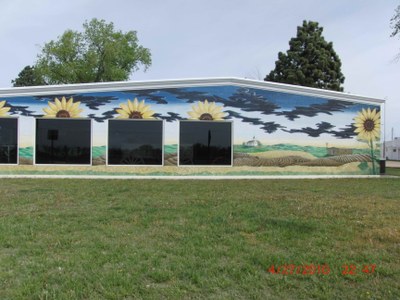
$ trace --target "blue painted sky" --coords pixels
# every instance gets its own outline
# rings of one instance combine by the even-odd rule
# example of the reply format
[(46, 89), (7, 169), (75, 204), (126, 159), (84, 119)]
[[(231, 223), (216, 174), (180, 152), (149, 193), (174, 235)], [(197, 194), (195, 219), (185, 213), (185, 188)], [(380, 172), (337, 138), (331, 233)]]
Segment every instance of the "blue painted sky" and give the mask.
[[(251, 88), (243, 88), (232, 86), (211, 86), (207, 87), (186, 88), (176, 89), (164, 89), (146, 90), (146, 96), (144, 96), (142, 91), (104, 92), (87, 93), (37, 96), (34, 97), (22, 96), (11, 98), (7, 98), (7, 102), (13, 105), (40, 105), (47, 106), (48, 101), (53, 102), (56, 97), (61, 100), (62, 96), (68, 98), (73, 97), (75, 101), (80, 101), (84, 104), (93, 103), (92, 110), (102, 106), (113, 107), (118, 107), (120, 102), (125, 102), (129, 99), (145, 100), (149, 104), (162, 104), (187, 105), (187, 103), (193, 103), (206, 100), (219, 102), (218, 97), (225, 99), (229, 99), (242, 89), (246, 90), (260, 97), (261, 101), (271, 102), (277, 106), (274, 112), (294, 110), (297, 107), (308, 107), (314, 104), (327, 104), (329, 99), (317, 97), (313, 97), (280, 92), (269, 91)], [(366, 105), (353, 103), (346, 108), (346, 112), (356, 112), (363, 108), (367, 107)], [(166, 103), (158, 103), (157, 98)]]
[(117, 116), (116, 108), (129, 99), (145, 100), (146, 104), (151, 106), (156, 118), (165, 120), (169, 124), (172, 141), (175, 133), (172, 128), (177, 121), (189, 118), (188, 113), (197, 102), (206, 100), (215, 101), (225, 113), (225, 118), (236, 121), (236, 132), (240, 132), (240, 138), (244, 140), (249, 139), (248, 134), (265, 138), (272, 135), (277, 139), (283, 135), (291, 138), (295, 137), (313, 140), (317, 137), (325, 135), (331, 140), (347, 140), (352, 139), (356, 136), (353, 125), (353, 119), (361, 109), (370, 106), (350, 102), (307, 96), (290, 94), (243, 87), (226, 86), (212, 87), (178, 88), (116, 92), (76, 93), (76, 94), (9, 98), (6, 105), (11, 106), (10, 114), (14, 115), (39, 117), (44, 114), (43, 110), (49, 101), (53, 102), (55, 97), (61, 99), (63, 95), (68, 99), (73, 96), (75, 102), (80, 101), (80, 106), (83, 110), (80, 116), (93, 118), (98, 125), (98, 136), (104, 135), (104, 128), (100, 130), (106, 120)]

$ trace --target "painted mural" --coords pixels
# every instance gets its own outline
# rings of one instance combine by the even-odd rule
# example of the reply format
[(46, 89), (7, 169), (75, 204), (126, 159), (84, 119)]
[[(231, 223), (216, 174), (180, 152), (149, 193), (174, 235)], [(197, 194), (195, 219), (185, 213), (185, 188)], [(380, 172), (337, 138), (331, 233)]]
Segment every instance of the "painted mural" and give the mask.
[[(54, 174), (179, 175), (343, 175), (362, 175), (379, 174), (380, 143), (380, 105), (353, 102), (236, 86), (227, 85), (179, 88), (145, 89), (128, 91), (92, 92), (0, 98), (0, 117), (9, 116), (19, 117), (19, 166), (0, 166), (0, 174), (16, 173), (27, 174), (39, 173)], [(39, 117), (50, 118), (89, 118), (93, 119), (92, 136), (92, 166), (87, 167), (33, 166), (33, 157), (35, 118)], [(164, 165), (156, 167), (127, 166), (117, 168), (106, 165), (107, 119), (153, 119), (164, 120)], [(233, 163), (231, 167), (178, 167), (177, 162), (179, 139), (179, 120), (193, 120), (221, 121), (225, 120), (233, 122)]]

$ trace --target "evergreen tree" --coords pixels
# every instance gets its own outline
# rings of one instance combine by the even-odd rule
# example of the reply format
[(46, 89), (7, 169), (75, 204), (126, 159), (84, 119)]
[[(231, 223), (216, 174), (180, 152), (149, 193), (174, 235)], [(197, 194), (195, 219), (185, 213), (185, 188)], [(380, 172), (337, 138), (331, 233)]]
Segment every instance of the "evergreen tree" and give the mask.
[(28, 65), (19, 73), (17, 78), (15, 80), (11, 80), (14, 87), (31, 86), (45, 85), (45, 83), (38, 72), (36, 72), (34, 67)]
[(318, 26), (317, 22), (308, 21), (303, 21), (303, 25), (297, 28), (297, 36), (289, 41), (290, 49), (285, 53), (279, 52), (278, 59), (275, 64), (275, 68), (266, 76), (264, 80), (305, 86), (339, 91), (343, 91), (342, 85), (345, 79), (341, 71), (341, 62), (338, 56), (334, 51), (332, 42), (327, 43), (322, 35), (323, 28)]

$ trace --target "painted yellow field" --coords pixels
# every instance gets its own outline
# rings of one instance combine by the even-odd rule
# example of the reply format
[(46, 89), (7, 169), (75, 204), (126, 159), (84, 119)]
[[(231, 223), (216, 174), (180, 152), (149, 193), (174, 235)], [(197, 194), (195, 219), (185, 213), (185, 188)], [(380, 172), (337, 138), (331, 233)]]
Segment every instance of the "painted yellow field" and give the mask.
[(250, 155), (264, 158), (278, 158), (292, 156), (297, 156), (309, 159), (315, 159), (316, 157), (309, 153), (302, 151), (297, 151), (283, 150), (281, 151), (268, 151), (255, 153), (251, 153)]

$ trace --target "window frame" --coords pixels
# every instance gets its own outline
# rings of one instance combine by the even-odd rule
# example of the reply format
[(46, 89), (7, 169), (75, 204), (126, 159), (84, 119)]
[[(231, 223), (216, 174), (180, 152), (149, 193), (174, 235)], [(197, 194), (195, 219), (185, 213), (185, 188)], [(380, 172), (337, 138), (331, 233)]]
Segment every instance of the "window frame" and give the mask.
[[(33, 154), (33, 165), (42, 166), (92, 166), (93, 164), (93, 119), (91, 118), (58, 118), (38, 117), (33, 119), (35, 119), (34, 133)], [(81, 120), (88, 120), (90, 125), (90, 162), (87, 164), (61, 164), (59, 163), (55, 164), (37, 163), (36, 160), (37, 137), (37, 121), (40, 120), (57, 120), (71, 122)]]
[[(177, 155), (177, 166), (180, 167), (195, 167), (197, 168), (202, 167), (211, 168), (209, 167), (218, 168), (228, 168), (233, 167), (234, 160), (233, 158), (234, 148), (233, 150), (234, 142), (234, 124), (233, 120), (212, 120), (208, 121), (204, 120), (179, 120), (178, 129), (178, 134)], [(196, 122), (201, 123), (228, 123), (230, 124), (231, 134), (231, 149), (230, 153), (231, 159), (230, 158), (231, 163), (226, 165), (212, 165), (206, 164), (208, 165), (186, 164), (180, 164), (180, 160), (181, 130), (181, 125), (182, 121), (184, 123)]]
[(17, 154), (16, 152), (17, 158), (16, 163), (0, 163), (1, 166), (14, 166), (19, 165), (20, 160), (19, 153), (20, 153), (19, 149), (20, 143), (19, 144), (20, 134), (20, 126), (19, 117), (17, 116), (3, 116), (5, 117), (0, 117), (0, 119), (12, 119), (16, 120), (17, 128), (17, 135), (16, 139), (17, 145)]
[[(165, 120), (153, 119), (119, 119), (113, 118), (115, 119), (109, 119), (107, 120), (106, 147), (106, 166), (119, 167), (160, 167), (164, 166), (164, 162), (165, 134)], [(150, 164), (152, 165), (144, 164), (110, 164), (109, 161), (109, 135), (110, 121), (123, 122), (160, 122), (162, 127), (161, 134), (161, 151), (161, 164)]]

